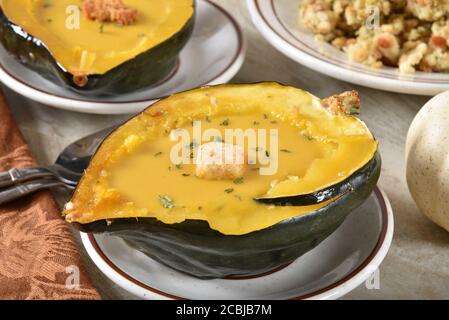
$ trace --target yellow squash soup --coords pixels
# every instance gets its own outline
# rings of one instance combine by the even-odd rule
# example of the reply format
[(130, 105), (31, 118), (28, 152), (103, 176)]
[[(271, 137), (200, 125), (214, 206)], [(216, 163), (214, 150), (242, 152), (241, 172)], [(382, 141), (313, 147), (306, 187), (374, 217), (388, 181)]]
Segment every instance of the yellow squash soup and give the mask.
[[(154, 217), (167, 224), (179, 223), (190, 219), (207, 221), (211, 228), (227, 235), (239, 235), (266, 228), (288, 218), (311, 212), (326, 206), (329, 202), (306, 206), (278, 206), (263, 204), (253, 200), (259, 197), (285, 197), (311, 193), (341, 182), (370, 161), (377, 150), (377, 143), (363, 123), (355, 117), (344, 114), (333, 114), (324, 108), (317, 99), (306, 92), (296, 89), (290, 93), (291, 100), (276, 96), (277, 87), (267, 87), (264, 92), (252, 92), (250, 87), (229, 86), (228, 90), (209, 88), (190, 91), (188, 96), (181, 94), (163, 100), (120, 128), (106, 140), (95, 157), (65, 213), (69, 221), (83, 224), (105, 219)], [(241, 177), (230, 179), (209, 179), (198, 176), (196, 163), (174, 163), (171, 154), (174, 147), (180, 143), (180, 139), (173, 139), (173, 133), (181, 129), (192, 138), (199, 125), (203, 133), (209, 129), (215, 129), (222, 143), (233, 145), (237, 144), (245, 150), (245, 158), (249, 163)], [(275, 132), (278, 144), (274, 150), (269, 140), (274, 136), (267, 138), (266, 147), (249, 150), (248, 141), (226, 141), (226, 131), (234, 129)], [(268, 165), (260, 161), (267, 158), (277, 162), (276, 171), (270, 175), (262, 175), (260, 170)], [(211, 141), (195, 141), (181, 146), (192, 150)], [(259, 96), (258, 103), (251, 99), (251, 93)], [(264, 99), (268, 104), (261, 104)], [(210, 137), (213, 142), (217, 137)]]
[[(29, 33), (41, 40), (48, 48), (58, 62), (68, 71), (73, 74), (103, 74), (133, 57), (158, 45), (178, 32), (189, 20), (193, 15), (193, 0), (159, 0), (155, 1), (141, 0), (123, 0), (124, 4), (137, 10), (138, 14), (136, 22), (130, 25), (123, 26), (112, 23), (104, 23), (88, 20), (80, 10), (82, 2), (81, 0), (1, 0), (0, 4), (7, 17)], [(76, 26), (79, 19), (79, 27)]]

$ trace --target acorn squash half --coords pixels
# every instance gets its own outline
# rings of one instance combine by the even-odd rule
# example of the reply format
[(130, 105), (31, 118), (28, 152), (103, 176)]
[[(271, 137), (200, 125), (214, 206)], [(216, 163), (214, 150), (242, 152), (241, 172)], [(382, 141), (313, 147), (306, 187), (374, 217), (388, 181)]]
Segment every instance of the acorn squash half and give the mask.
[(55, 83), (89, 95), (111, 95), (133, 91), (153, 85), (169, 76), (176, 66), (179, 53), (187, 42), (193, 30), (194, 20), (194, 0), (160, 0), (156, 1), (138, 0), (125, 0), (124, 3), (137, 11), (137, 19), (132, 25), (122, 25), (111, 22), (90, 21), (81, 11), (83, 0), (0, 0), (0, 41), (4, 48), (26, 66)]
[[(201, 278), (214, 278), (232, 275), (253, 275), (268, 271), (291, 262), (314, 247), (336, 230), (348, 214), (364, 202), (376, 185), (380, 173), (381, 163), (377, 148), (377, 142), (363, 122), (351, 114), (358, 111), (358, 94), (351, 92), (321, 100), (302, 90), (274, 83), (260, 83), (245, 85), (223, 85), (197, 89), (174, 95), (158, 102), (117, 129), (105, 140), (93, 158), (64, 212), (66, 220), (85, 232), (101, 233), (106, 232), (122, 238), (132, 247), (173, 268)], [(198, 150), (210, 143), (248, 147), (244, 167), (238, 167), (238, 177), (202, 175), (202, 161), (178, 163), (173, 156), (187, 149), (187, 158), (198, 159)], [(252, 131), (268, 133), (259, 140), (271, 140), (262, 147), (258, 144), (253, 153), (249, 152), (249, 137)], [(226, 133), (240, 130), (248, 134), (247, 139), (239, 142)], [(204, 168), (220, 174), (236, 167), (230, 166)], [(276, 169), (262, 174), (262, 169), (269, 168), (274, 162)], [(194, 140), (183, 140), (187, 135)]]

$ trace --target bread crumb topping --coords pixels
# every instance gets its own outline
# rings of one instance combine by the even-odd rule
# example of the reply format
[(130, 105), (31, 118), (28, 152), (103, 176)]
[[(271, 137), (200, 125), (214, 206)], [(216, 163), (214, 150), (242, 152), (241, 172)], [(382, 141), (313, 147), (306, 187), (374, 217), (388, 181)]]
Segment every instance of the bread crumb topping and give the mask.
[(136, 9), (127, 7), (122, 0), (84, 0), (82, 4), (82, 10), (84, 15), (90, 20), (102, 22), (113, 22), (122, 25), (129, 25), (134, 23), (137, 19), (137, 15), (138, 13)]

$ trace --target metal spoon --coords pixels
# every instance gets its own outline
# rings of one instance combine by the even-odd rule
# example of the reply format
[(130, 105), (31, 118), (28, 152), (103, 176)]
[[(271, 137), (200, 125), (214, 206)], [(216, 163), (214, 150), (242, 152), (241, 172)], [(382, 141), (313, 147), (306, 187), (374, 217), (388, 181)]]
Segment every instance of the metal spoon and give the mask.
[(93, 155), (101, 143), (116, 127), (115, 126), (103, 130), (83, 138), (73, 143), (63, 150), (58, 157), (55, 164), (48, 166), (19, 169), (14, 168), (6, 172), (0, 173), (0, 188), (4, 188), (0, 192), (0, 205), (7, 203), (40, 190), (56, 187), (66, 187), (70, 189), (74, 189), (88, 165)]

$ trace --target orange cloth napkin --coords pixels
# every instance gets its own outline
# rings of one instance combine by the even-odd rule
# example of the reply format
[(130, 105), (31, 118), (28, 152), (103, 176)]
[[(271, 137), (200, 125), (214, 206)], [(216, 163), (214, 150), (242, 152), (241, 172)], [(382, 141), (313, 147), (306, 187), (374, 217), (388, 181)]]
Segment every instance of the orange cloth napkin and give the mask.
[[(9, 205), (0, 207), (0, 299), (100, 299), (100, 296), (89, 280), (81, 264), (80, 257), (68, 226), (61, 217), (60, 210), (50, 192), (46, 191), (17, 201)], [(19, 168), (36, 165), (26, 144), (7, 107), (4, 97), (0, 90), (0, 171), (6, 171), (13, 167)]]

